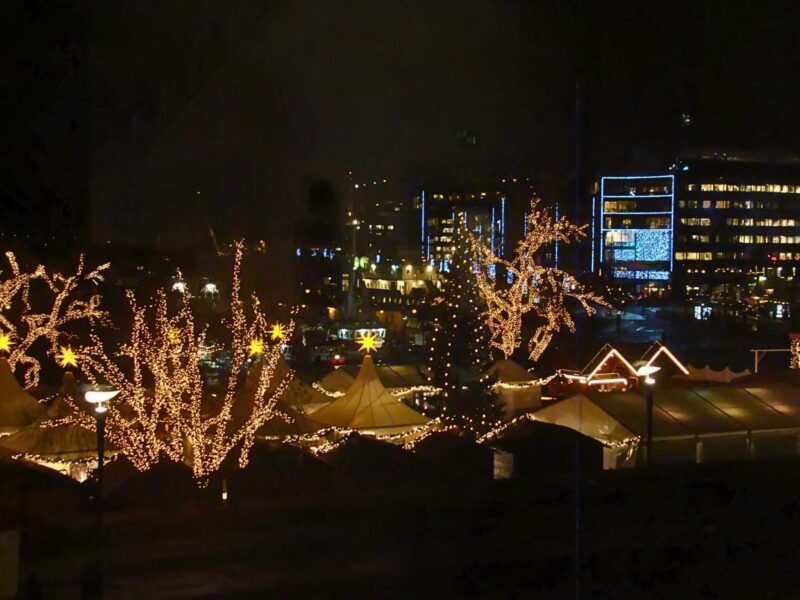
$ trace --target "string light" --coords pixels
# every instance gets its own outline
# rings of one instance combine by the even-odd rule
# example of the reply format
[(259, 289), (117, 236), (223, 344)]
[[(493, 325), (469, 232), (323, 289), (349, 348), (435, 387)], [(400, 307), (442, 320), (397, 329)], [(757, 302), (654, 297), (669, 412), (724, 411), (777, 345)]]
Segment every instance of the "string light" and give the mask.
[(800, 337), (791, 339), (790, 344), (790, 367), (793, 369), (800, 369)]
[[(32, 346), (41, 339), (46, 339), (50, 345), (50, 352), (54, 354), (65, 336), (64, 328), (78, 321), (88, 321), (90, 326), (103, 319), (106, 314), (98, 308), (102, 299), (99, 294), (90, 295), (86, 301), (73, 298), (81, 284), (103, 282), (103, 273), (109, 266), (108, 262), (89, 271), (85, 265), (84, 256), (80, 255), (75, 272), (71, 276), (56, 272), (50, 275), (42, 264), (29, 273), (21, 270), (13, 252), (5, 252), (10, 269), (10, 276), (0, 282), (0, 338), (5, 337), (5, 351), (9, 353), (8, 360), (12, 370), (21, 367), (25, 387), (29, 388), (38, 385), (41, 365), (38, 359), (29, 354)], [(30, 302), (31, 287), (35, 283), (39, 284), (36, 293), (37, 300), (46, 309), (42, 312), (34, 312)], [(20, 316), (13, 321), (2, 312), (11, 308), (15, 303), (20, 305)], [(0, 351), (4, 349), (0, 340)]]
[[(240, 278), (243, 244), (239, 242), (235, 245), (230, 304), (230, 318), (225, 321), (230, 337), (230, 370), (219, 407), (208, 406), (211, 395), (206, 387), (200, 368), (200, 358), (222, 349), (206, 342), (206, 329), (196, 327), (194, 314), (187, 295), (182, 295), (177, 311), (169, 313), (166, 290), (159, 290), (150, 308), (138, 304), (132, 291), (128, 295), (133, 317), (129, 338), (112, 353), (107, 353), (97, 336), (92, 336), (92, 344), (77, 352), (83, 370), (92, 383), (107, 383), (120, 391), (117, 402), (112, 403), (106, 416), (106, 430), (110, 440), (142, 472), (164, 457), (175, 462), (184, 461), (191, 465), (195, 477), (202, 486), (234, 449), (239, 449), (239, 467), (246, 466), (256, 431), (277, 414), (275, 404), (291, 380), (292, 372), (277, 377), (277, 368), (283, 351), (280, 344), (263, 344), (257, 361), (252, 364), (248, 378), (248, 392), (240, 391), (239, 376), (250, 363), (250, 351), (253, 340), (263, 340), (269, 329), (257, 297), (251, 296), (249, 312), (241, 299)], [(81, 425), (94, 430), (94, 420), (79, 411)], [(289, 337), (294, 327), (292, 319), (281, 327)]]
[[(556, 333), (565, 327), (571, 332), (575, 332), (575, 324), (565, 302), (568, 297), (577, 300), (590, 316), (595, 310), (592, 304), (610, 306), (604, 299), (583, 287), (573, 276), (563, 270), (538, 264), (536, 257), (540, 250), (556, 241), (568, 244), (585, 236), (586, 226), (574, 226), (564, 217), (553, 219), (548, 210), (539, 208), (540, 199), (534, 198), (526, 218), (526, 237), (518, 242), (511, 261), (500, 257), (478, 237), (468, 232), (469, 239), (478, 264), (475, 274), (477, 287), (487, 307), (484, 317), (491, 334), (491, 344), (509, 358), (520, 345), (523, 317), (530, 312), (545, 322), (539, 325), (528, 342), (529, 358), (534, 362), (538, 360)], [(504, 267), (512, 282), (503, 287), (493, 275), (498, 265)]]

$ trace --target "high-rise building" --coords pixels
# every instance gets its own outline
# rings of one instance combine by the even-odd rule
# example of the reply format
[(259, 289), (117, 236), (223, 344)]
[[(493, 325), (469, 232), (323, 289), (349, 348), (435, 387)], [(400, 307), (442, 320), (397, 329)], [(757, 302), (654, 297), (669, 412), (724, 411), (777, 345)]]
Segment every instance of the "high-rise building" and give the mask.
[(346, 220), (351, 239), (350, 248), (355, 250), (355, 256), (367, 257), (369, 261), (380, 261), (387, 258), (395, 259), (407, 254), (414, 244), (413, 230), (415, 223), (408, 197), (408, 192), (404, 187), (384, 178), (356, 178), (350, 172), (347, 179), (347, 209)]
[(800, 264), (800, 157), (756, 154), (705, 153), (683, 156), (672, 167), (676, 177), (675, 267), (674, 286), (689, 296), (741, 296), (742, 286), (771, 280), (796, 281)]
[(779, 286), (794, 286), (800, 265), (800, 158), (754, 154), (709, 152), (684, 155), (675, 161), (665, 175), (623, 175), (602, 177), (595, 186), (593, 195), (592, 248), (591, 268), (593, 272), (617, 281), (630, 281), (640, 291), (669, 285), (675, 295), (701, 299), (742, 301), (757, 294), (762, 297), (774, 294)]
[(602, 177), (593, 197), (592, 237), (596, 251), (592, 257), (592, 271), (597, 270), (613, 279), (632, 280), (640, 283), (667, 282), (672, 271), (673, 259), (673, 224), (675, 197), (674, 192), (674, 174), (661, 175), (613, 176)]
[(500, 255), (509, 250), (509, 245), (524, 235), (524, 214), (529, 208), (529, 203), (535, 194), (530, 178), (507, 177), (467, 185), (453, 186), (423, 186), (413, 197), (413, 207), (416, 212), (417, 243), (423, 260), (436, 265), (438, 269), (446, 271), (453, 244), (454, 227), (459, 213), (463, 213), (470, 231), (481, 237), (486, 244)]

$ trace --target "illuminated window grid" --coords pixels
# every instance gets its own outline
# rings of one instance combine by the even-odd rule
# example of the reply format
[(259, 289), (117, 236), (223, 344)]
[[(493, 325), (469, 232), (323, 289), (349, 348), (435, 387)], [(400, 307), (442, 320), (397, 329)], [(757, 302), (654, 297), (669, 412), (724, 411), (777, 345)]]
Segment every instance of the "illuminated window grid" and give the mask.
[[(606, 231), (625, 230), (620, 228), (608, 228), (604, 226), (606, 214), (621, 215), (670, 215), (670, 227), (661, 229), (672, 232), (674, 227), (675, 189), (675, 175), (667, 174), (665, 175), (623, 176), (607, 176), (601, 178), (600, 201), (600, 233), (599, 238), (600, 242), (599, 257), (600, 264), (604, 261), (604, 245)], [(617, 194), (605, 195), (605, 187), (606, 181), (625, 181), (648, 180), (653, 179), (669, 179), (671, 194), (650, 194), (646, 193), (633, 195), (623, 195)], [(661, 198), (670, 197), (670, 211), (636, 211), (605, 213), (605, 199), (632, 199)], [(673, 250), (674, 242), (670, 235), (670, 247), (669, 251), (670, 271), (674, 268), (674, 254)]]

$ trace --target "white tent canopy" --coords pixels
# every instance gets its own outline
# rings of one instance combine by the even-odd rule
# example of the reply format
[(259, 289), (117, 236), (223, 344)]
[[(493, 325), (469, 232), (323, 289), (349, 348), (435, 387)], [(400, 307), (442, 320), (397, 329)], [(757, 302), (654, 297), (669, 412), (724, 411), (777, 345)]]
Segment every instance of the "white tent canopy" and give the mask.
[(22, 389), (14, 375), (7, 359), (3, 358), (0, 361), (0, 433), (11, 433), (26, 425), (30, 424), (45, 411), (45, 407), (32, 396)]
[(380, 381), (371, 357), (366, 354), (356, 379), (344, 395), (311, 414), (310, 418), (321, 424), (381, 434), (401, 433), (428, 423), (429, 419), (403, 404), (391, 394)]
[[(749, 387), (730, 385), (699, 388), (673, 388), (657, 390), (654, 397), (653, 426), (654, 460), (668, 462), (739, 459), (771, 455), (796, 455), (800, 433), (800, 392), (788, 385)], [(613, 393), (587, 392), (566, 399), (534, 413), (536, 419), (567, 426), (616, 448), (627, 446), (633, 450), (647, 434), (646, 399), (637, 393)]]

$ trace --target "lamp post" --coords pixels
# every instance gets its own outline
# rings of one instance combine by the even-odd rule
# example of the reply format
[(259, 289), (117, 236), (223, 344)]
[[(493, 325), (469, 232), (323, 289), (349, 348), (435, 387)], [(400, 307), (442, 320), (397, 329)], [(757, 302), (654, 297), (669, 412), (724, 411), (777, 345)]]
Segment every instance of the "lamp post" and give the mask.
[(653, 390), (655, 382), (654, 374), (661, 369), (660, 367), (649, 365), (645, 365), (638, 368), (637, 375), (644, 380), (646, 387), (646, 405), (647, 409), (646, 428), (646, 466), (651, 468), (652, 462), (653, 417)]
[(119, 394), (119, 390), (104, 390), (92, 389), (85, 392), (85, 400), (92, 405), (96, 424), (98, 456), (97, 482), (95, 502), (96, 516), (96, 561), (98, 572), (98, 583), (101, 590), (102, 583), (101, 552), (103, 528), (103, 487), (104, 465), (104, 442), (105, 420), (108, 408), (107, 403)]

